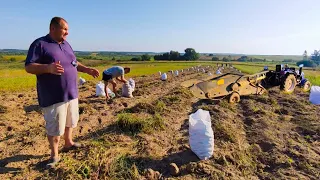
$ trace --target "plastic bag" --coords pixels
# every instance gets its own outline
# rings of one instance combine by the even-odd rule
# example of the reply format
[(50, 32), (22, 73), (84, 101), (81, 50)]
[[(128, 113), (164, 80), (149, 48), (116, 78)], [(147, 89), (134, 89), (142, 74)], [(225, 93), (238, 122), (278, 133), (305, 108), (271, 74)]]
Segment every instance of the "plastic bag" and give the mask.
[(179, 75), (179, 71), (177, 69), (174, 73), (175, 76), (178, 76)]
[(108, 88), (107, 87), (107, 92), (110, 98), (114, 98), (115, 97), (115, 93), (113, 92)]
[[(105, 84), (100, 81), (96, 86), (96, 96), (106, 96), (106, 94), (104, 88)], [(109, 97), (113, 98), (115, 97), (115, 93), (113, 92), (108, 88), (107, 87), (107, 92), (109, 96)]]
[(133, 89), (129, 83), (129, 82), (126, 83), (124, 83), (122, 87), (122, 95), (123, 97), (127, 97), (131, 98), (134, 96), (132, 95)]
[(96, 96), (106, 96), (104, 89), (104, 83), (103, 83), (100, 81), (96, 86)]
[(135, 89), (135, 82), (131, 77), (129, 80), (129, 84), (132, 88), (132, 91), (136, 90)]
[(79, 85), (83, 85), (86, 81), (84, 78), (80, 77), (79, 80)]
[(320, 103), (320, 87), (318, 86), (311, 86), (310, 94), (309, 99), (309, 100), (312, 104), (319, 105)]
[(167, 80), (167, 74), (165, 73), (164, 72), (161, 76), (161, 80), (163, 80), (163, 81)]
[(209, 111), (204, 110), (200, 109), (196, 111), (198, 112), (192, 113), (194, 114), (189, 115), (189, 141), (191, 150), (198, 156), (201, 160), (210, 158), (213, 154), (214, 146), (214, 136), (213, 131), (211, 127), (211, 118), (209, 112)]

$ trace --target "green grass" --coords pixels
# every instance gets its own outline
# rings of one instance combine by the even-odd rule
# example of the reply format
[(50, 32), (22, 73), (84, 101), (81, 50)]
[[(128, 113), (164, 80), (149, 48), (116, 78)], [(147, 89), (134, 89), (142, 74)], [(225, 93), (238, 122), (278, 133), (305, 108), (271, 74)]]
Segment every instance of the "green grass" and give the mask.
[(117, 115), (118, 118), (116, 123), (117, 127), (123, 131), (128, 133), (131, 135), (135, 135), (141, 132), (147, 133), (151, 133), (155, 130), (163, 130), (164, 128), (164, 122), (162, 118), (159, 114), (155, 114), (154, 116), (146, 118), (147, 117), (139, 117), (135, 114), (127, 113), (121, 113)]
[(235, 65), (232, 65), (243, 73), (252, 74), (259, 72), (263, 70), (264, 65), (257, 65), (253, 66), (245, 64), (239, 64)]
[[(11, 62), (13, 63), (2, 62), (0, 65), (0, 92), (19, 92), (32, 89), (36, 87), (36, 75), (28, 74), (24, 69), (24, 62)], [(101, 75), (105, 69), (110, 67), (114, 65), (120, 65), (126, 67), (131, 67), (131, 72), (125, 76), (128, 77), (134, 77), (138, 76), (154, 74), (159, 71), (164, 72), (171, 70), (179, 70), (184, 68), (188, 68), (193, 66), (202, 64), (203, 65), (212, 64), (212, 62), (138, 62), (120, 63), (106, 64), (109, 62), (100, 62), (107, 65), (102, 65), (92, 66), (99, 70)], [(95, 84), (102, 79), (102, 75), (95, 79), (89, 75), (84, 73), (79, 72), (78, 75), (88, 80), (92, 80)], [(87, 65), (90, 66), (90, 64)]]
[(103, 138), (98, 141), (93, 140), (88, 144), (88, 148), (86, 148), (75, 156), (63, 156), (63, 163), (59, 163), (56, 171), (44, 171), (42, 176), (45, 179), (52, 179), (54, 174), (55, 179), (108, 179), (112, 180), (125, 179), (140, 179), (140, 174), (135, 162), (135, 159), (130, 155), (134, 153), (134, 147), (132, 146), (136, 143), (130, 145), (119, 142), (114, 143), (102, 139), (107, 137), (100, 137)]
[(303, 59), (302, 55), (250, 55), (247, 57), (251, 58), (266, 59), (268, 61), (273, 61), (271, 60), (278, 61), (282, 61), (286, 59), (292, 59), (294, 61), (299, 61)]
[(9, 60), (24, 61), (26, 59), (26, 55), (4, 55), (3, 58), (5, 60)]
[[(259, 62), (260, 63), (267, 63), (278, 62), (278, 63), (284, 60), (288, 60), (290, 59), (294, 62), (296, 62), (302, 60), (302, 55), (247, 55), (248, 59), (252, 58), (253, 59), (259, 59), (261, 60), (266, 59), (267, 62)], [(205, 59), (207, 60), (211, 60), (213, 56), (214, 57), (218, 57), (221, 61), (225, 56), (227, 59), (228, 55), (225, 55), (220, 54), (212, 56), (203, 55), (199, 58), (203, 60)], [(236, 60), (242, 56), (243, 55), (231, 55), (231, 59), (234, 60)], [(257, 63), (259, 63), (258, 62), (254, 62)]]
[(305, 77), (314, 85), (316, 85), (320, 86), (320, 71), (305, 70), (304, 73), (305, 73)]
[[(198, 65), (215, 65), (223, 62), (214, 62), (210, 61), (202, 62), (199, 61), (195, 62), (188, 62), (184, 61), (180, 62), (119, 62), (96, 60), (84, 60), (82, 63), (88, 66), (97, 68), (102, 75), (103, 70), (110, 67), (114, 65), (119, 65), (129, 67), (131, 68), (131, 72), (125, 76), (128, 78), (145, 75), (155, 74), (159, 71), (164, 72), (171, 70), (178, 70), (187, 68)], [(29, 74), (24, 70), (24, 61), (15, 61), (13, 62), (0, 62), (0, 92), (19, 92), (32, 89), (36, 87), (36, 79), (35, 75)], [(257, 72), (262, 71), (264, 66), (268, 65), (270, 70), (275, 68), (275, 64), (265, 63), (248, 63), (232, 62), (233, 65), (240, 70), (245, 73), (252, 74)], [(320, 71), (304, 70), (306, 77), (315, 85), (320, 85)], [(101, 76), (95, 79), (89, 75), (82, 73), (78, 73), (79, 77), (83, 77), (87, 80), (92, 81), (96, 83), (101, 80)], [(12, 56), (6, 56), (7, 58)]]

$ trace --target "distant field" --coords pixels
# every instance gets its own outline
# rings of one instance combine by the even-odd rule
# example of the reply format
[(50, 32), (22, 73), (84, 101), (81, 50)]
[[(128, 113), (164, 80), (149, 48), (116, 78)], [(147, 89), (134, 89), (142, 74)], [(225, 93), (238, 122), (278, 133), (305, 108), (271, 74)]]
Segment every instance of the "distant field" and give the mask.
[[(277, 62), (290, 59), (296, 62), (302, 60), (302, 54), (301, 56), (293, 55), (247, 55), (249, 59), (252, 58), (263, 59), (261, 60), (266, 59), (267, 63), (268, 62), (276, 61)], [(213, 56), (201, 56), (200, 59), (205, 60), (211, 60)], [(224, 57), (228, 57), (228, 55), (214, 55), (214, 57), (218, 57), (221, 61), (223, 58)], [(235, 60), (241, 57), (242, 56), (236, 55), (231, 55), (231, 59), (235, 59)]]
[(294, 61), (298, 61), (302, 60), (302, 54), (301, 56), (293, 55), (251, 55), (247, 56), (250, 58), (250, 57), (254, 58), (265, 59), (268, 61), (273, 61), (271, 60), (278, 61), (282, 61), (286, 59), (292, 59)]
[(22, 61), (26, 59), (26, 55), (4, 55), (3, 58), (5, 60), (13, 60)]
[[(201, 61), (193, 62), (185, 62), (187, 61), (179, 62), (120, 62), (108, 61), (108, 62), (97, 60), (87, 60), (82, 63), (95, 67), (102, 73), (105, 69), (114, 65), (128, 66), (133, 70), (126, 76), (131, 77), (154, 74), (159, 71), (164, 72), (171, 70), (178, 70), (190, 67), (197, 65), (214, 65), (214, 66), (218, 63), (226, 63), (224, 62)], [(18, 91), (29, 90), (36, 87), (36, 76), (26, 73), (24, 69), (24, 62), (4, 62), (0, 64), (0, 91)], [(235, 62), (237, 63), (232, 63), (235, 67), (242, 71), (242, 72), (252, 74), (261, 71), (265, 65), (269, 65), (269, 69), (274, 69), (276, 64), (264, 63), (243, 63)], [(320, 85), (320, 71), (314, 71), (309, 69), (304, 71), (307, 78), (315, 85)], [(91, 80), (97, 82), (101, 80), (101, 77), (95, 79), (88, 75), (83, 73), (79, 73), (79, 77), (83, 77), (87, 80)]]
[[(35, 75), (30, 74), (26, 73), (23, 67), (23, 63), (14, 62), (12, 63), (4, 63), (0, 64), (0, 91), (19, 91), (28, 90), (36, 87), (36, 79)], [(133, 77), (137, 76), (148, 75), (156, 73), (159, 71), (164, 72), (171, 70), (179, 70), (201, 64), (203, 65), (212, 64), (212, 62), (153, 62), (134, 62), (130, 63), (121, 64), (123, 63), (110, 64), (103, 66), (101, 65), (95, 66), (101, 73), (107, 68), (113, 65), (117, 65), (126, 66), (132, 68), (132, 71), (126, 77)], [(79, 77), (83, 77), (87, 80), (92, 80), (95, 82), (101, 81), (101, 76), (95, 79), (92, 77), (84, 73), (79, 73)]]

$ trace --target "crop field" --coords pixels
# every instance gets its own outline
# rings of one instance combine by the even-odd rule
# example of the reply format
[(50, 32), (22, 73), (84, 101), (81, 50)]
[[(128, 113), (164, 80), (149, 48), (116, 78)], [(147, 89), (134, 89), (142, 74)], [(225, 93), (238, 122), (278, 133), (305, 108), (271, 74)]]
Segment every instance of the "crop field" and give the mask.
[(24, 61), (26, 59), (26, 55), (4, 55), (3, 58), (5, 61)]
[[(189, 80), (200, 80), (208, 77), (208, 71), (215, 75), (217, 62), (136, 62), (102, 63), (98, 60), (82, 61), (87, 65), (96, 67), (101, 72), (114, 64), (133, 68), (127, 77), (132, 77), (135, 81), (136, 86), (132, 98), (117, 97), (110, 103), (106, 103), (105, 98), (95, 96), (97, 83), (102, 77), (95, 79), (82, 73), (78, 76), (86, 79), (86, 83), (79, 87), (79, 112), (80, 116), (78, 124), (74, 131), (75, 141), (81, 143), (85, 146), (79, 149), (60, 153), (62, 160), (55, 169), (47, 170), (45, 166), (50, 155), (49, 145), (46, 136), (42, 110), (38, 105), (37, 96), (35, 89), (36, 79), (34, 75), (27, 74), (23, 67), (23, 62), (1, 62), (0, 67), (0, 179), (147, 179), (313, 179), (320, 179), (320, 110), (318, 105), (314, 105), (309, 102), (309, 92), (303, 92), (298, 88), (291, 94), (286, 94), (280, 91), (279, 87), (270, 88), (266, 94), (241, 96), (241, 102), (233, 104), (228, 103), (227, 98), (222, 98), (217, 100), (201, 99), (193, 95), (189, 88), (180, 85)], [(205, 160), (200, 160), (193, 151), (189, 141), (189, 116), (200, 108), (209, 112), (211, 120), (211, 125), (214, 135), (214, 147), (213, 156)], [(263, 70), (264, 64), (234, 63), (233, 66), (244, 73), (251, 74)], [(320, 72), (308, 69), (304, 72), (313, 84), (319, 85)], [(172, 70), (180, 70), (179, 76), (173, 76), (170, 72), (166, 81), (160, 80), (159, 71), (166, 72)], [(206, 73), (194, 70), (185, 70), (196, 65), (206, 69)], [(230, 68), (224, 68), (223, 73), (234, 71)], [(118, 93), (121, 94), (122, 85), (118, 84)], [(59, 148), (61, 149), (64, 142), (62, 139)], [(270, 69), (276, 65), (269, 65)]]
[[(0, 64), (0, 91), (7, 91), (14, 92), (23, 90), (27, 90), (35, 87), (36, 79), (35, 75), (26, 73), (23, 66), (25, 64), (22, 62), (15, 62), (13, 63), (4, 63)], [(185, 62), (181, 63), (177, 62), (169, 62), (171, 63), (165, 62), (139, 62), (135, 63), (121, 63), (121, 66), (128, 67), (132, 69), (128, 77), (133, 77), (158, 73), (159, 71), (166, 72), (172, 70), (179, 70), (190, 67), (200, 64), (201, 65), (212, 64), (209, 62), (205, 62), (201, 63), (195, 62)], [(96, 79), (84, 73), (79, 73), (79, 77), (82, 77), (86, 79), (91, 80), (94, 82), (101, 80), (101, 76), (97, 79)], [(112, 66), (114, 64), (99, 65), (99, 64), (93, 67), (97, 68), (101, 74), (105, 69)]]

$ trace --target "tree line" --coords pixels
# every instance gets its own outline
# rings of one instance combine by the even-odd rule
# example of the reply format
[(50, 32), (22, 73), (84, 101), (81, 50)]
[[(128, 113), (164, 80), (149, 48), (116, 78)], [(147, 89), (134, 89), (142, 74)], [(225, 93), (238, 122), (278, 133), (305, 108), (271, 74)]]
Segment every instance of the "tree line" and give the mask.
[[(182, 54), (177, 51), (170, 50), (172, 51), (161, 54), (155, 55), (153, 56), (154, 60), (158, 61), (165, 60), (173, 61), (184, 60), (188, 61), (197, 60), (200, 58), (200, 54), (197, 52), (196, 52), (194, 48), (186, 48), (185, 51), (186, 52)], [(137, 61), (150, 61), (152, 58), (153, 57), (147, 54), (145, 54), (139, 57), (134, 57), (130, 60)]]
[[(265, 57), (264, 59), (256, 58), (250, 58), (247, 56), (242, 56), (239, 58), (232, 58), (231, 55), (227, 55), (229, 56), (223, 57), (221, 60), (220, 58), (215, 56), (213, 57), (212, 57), (212, 61), (221, 61), (228, 62), (232, 61), (245, 62), (266, 62), (266, 61)], [(209, 54), (209, 56), (213, 56), (212, 54)]]
[(312, 56), (308, 56), (308, 54), (306, 50), (305, 50), (303, 54), (303, 60), (297, 62), (296, 64), (299, 66), (301, 64), (302, 64), (306, 67), (315, 67), (320, 65), (320, 50), (314, 50), (314, 52), (310, 55)]

